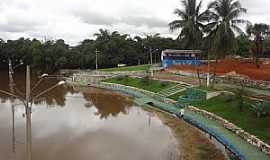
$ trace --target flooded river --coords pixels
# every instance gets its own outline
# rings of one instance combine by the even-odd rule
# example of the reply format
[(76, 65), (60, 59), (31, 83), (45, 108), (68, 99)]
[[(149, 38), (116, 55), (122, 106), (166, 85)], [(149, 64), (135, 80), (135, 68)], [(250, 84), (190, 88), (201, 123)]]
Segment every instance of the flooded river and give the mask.
[[(91, 88), (79, 88), (75, 89), (66, 86), (57, 88), (45, 95), (33, 104), (32, 109), (32, 159), (35, 160), (172, 160), (180, 159), (181, 149), (179, 143), (179, 139), (185, 139), (185, 137), (177, 137), (166, 120), (158, 113), (147, 110), (135, 105), (132, 98), (119, 94), (99, 89)], [(26, 127), (25, 108), (18, 99), (13, 100), (9, 97), (0, 93), (0, 160), (26, 160)], [(15, 76), (16, 88), (16, 94), (23, 94), (25, 80)], [(57, 79), (48, 79), (32, 94), (36, 94), (54, 84), (57, 83)], [(0, 84), (0, 90), (9, 90), (8, 82), (7, 73), (1, 73)], [(182, 141), (192, 148), (196, 148), (190, 154), (197, 153), (196, 147), (191, 146), (196, 142), (196, 135), (195, 139), (189, 138), (190, 142)], [(188, 134), (195, 133), (201, 135), (198, 131), (194, 129), (192, 131), (187, 129)], [(180, 124), (181, 126), (192, 128), (189, 126)], [(203, 138), (205, 143), (206, 138)]]

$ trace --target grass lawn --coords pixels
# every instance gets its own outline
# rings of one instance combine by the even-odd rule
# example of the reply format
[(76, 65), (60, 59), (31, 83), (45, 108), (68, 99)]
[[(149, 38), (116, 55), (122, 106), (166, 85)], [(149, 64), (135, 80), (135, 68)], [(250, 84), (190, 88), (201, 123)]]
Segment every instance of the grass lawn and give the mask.
[(158, 92), (165, 89), (172, 87), (177, 84), (170, 82), (169, 81), (166, 85), (162, 85), (160, 81), (156, 80), (150, 80), (148, 84), (143, 83), (141, 78), (134, 78), (126, 77), (122, 79), (116, 78), (109, 79), (104, 81), (105, 82), (120, 84), (134, 87), (142, 89), (153, 92)]
[[(250, 110), (250, 106), (249, 105), (245, 105), (243, 113), (239, 111), (238, 102), (239, 102), (235, 97), (232, 101), (228, 102), (225, 102), (223, 96), (218, 96), (218, 97), (211, 99), (207, 101), (198, 103), (194, 103), (193, 105), (197, 107), (208, 111), (216, 114), (228, 120), (248, 132), (254, 135), (263, 140), (267, 143), (270, 144), (270, 116), (269, 116), (262, 118), (257, 118), (255, 113), (254, 112)], [(249, 100), (245, 100), (251, 103), (255, 103)]]
[(147, 69), (147, 68), (151, 66), (148, 64), (144, 65), (133, 66), (121, 67), (112, 68), (104, 69), (100, 69), (100, 71), (105, 71), (109, 72), (118, 71), (143, 71)]

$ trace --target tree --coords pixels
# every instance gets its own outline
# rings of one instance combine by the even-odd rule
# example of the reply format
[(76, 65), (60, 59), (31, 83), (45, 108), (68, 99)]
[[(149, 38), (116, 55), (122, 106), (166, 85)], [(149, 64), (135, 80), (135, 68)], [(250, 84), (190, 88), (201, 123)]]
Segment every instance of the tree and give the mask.
[(238, 18), (240, 17), (242, 13), (246, 13), (247, 12), (245, 8), (243, 8), (238, 0), (217, 0), (213, 2), (212, 2), (208, 5), (209, 11), (208, 15), (210, 23), (207, 25), (208, 31), (210, 34), (209, 35), (212, 41), (212, 45), (211, 47), (215, 52), (217, 58), (224, 58), (224, 57), (232, 52), (235, 46), (235, 32), (241, 35), (245, 34), (239, 26), (241, 24), (248, 24), (248, 21)]
[(239, 26), (241, 24), (248, 24), (249, 22), (245, 20), (239, 18), (242, 14), (247, 12), (247, 10), (241, 6), (240, 2), (237, 0), (217, 0), (212, 2), (208, 5), (209, 12), (207, 14), (209, 19), (209, 23), (207, 24), (206, 31), (208, 32), (208, 36), (211, 40), (210, 51), (213, 53), (215, 53), (216, 63), (214, 70), (214, 76), (213, 85), (215, 82), (216, 68), (218, 61), (219, 58), (223, 58), (227, 56), (226, 55), (230, 54), (234, 51), (236, 42), (235, 39), (235, 32), (241, 35), (245, 34)]
[(236, 55), (238, 55), (244, 57), (249, 57), (250, 49), (251, 45), (251, 41), (250, 41), (248, 36), (244, 35), (240, 35), (236, 37), (237, 44)]
[(253, 54), (254, 63), (256, 64), (257, 68), (259, 68), (260, 67), (258, 59), (258, 57), (262, 56), (263, 52), (263, 42), (266, 37), (270, 35), (270, 26), (266, 24), (260, 23), (262, 24), (257, 24), (251, 25), (253, 24), (248, 25), (247, 28), (246, 32), (247, 32), (250, 38), (253, 37), (254, 37), (254, 42), (255, 46), (251, 49)]
[(200, 1), (197, 5), (197, 0), (182, 0), (182, 5), (185, 7), (181, 10), (182, 9), (175, 9), (174, 14), (181, 18), (172, 22), (169, 25), (171, 31), (175, 31), (177, 29), (181, 29), (181, 31), (178, 37), (178, 39), (182, 41), (183, 43), (183, 47), (185, 48), (194, 49), (199, 47), (201, 43), (203, 36), (203, 34), (204, 22), (208, 20), (206, 14), (208, 11), (201, 12), (202, 5), (202, 1)]
[[(196, 49), (200, 48), (202, 43), (203, 37), (203, 33), (205, 25), (203, 23), (207, 21), (208, 19), (208, 10), (201, 12), (202, 5), (202, 1), (200, 1), (197, 5), (197, 0), (183, 0), (181, 1), (184, 7), (185, 8), (181, 10), (179, 9), (175, 9), (174, 13), (181, 18), (179, 19), (181, 20), (176, 20), (170, 23), (169, 26), (171, 31), (173, 31), (177, 29), (181, 29), (180, 36), (179, 34), (178, 38), (182, 43), (183, 41), (183, 47), (186, 49)], [(201, 83), (199, 70), (198, 68), (196, 69), (197, 73), (197, 77), (200, 84), (201, 86)]]

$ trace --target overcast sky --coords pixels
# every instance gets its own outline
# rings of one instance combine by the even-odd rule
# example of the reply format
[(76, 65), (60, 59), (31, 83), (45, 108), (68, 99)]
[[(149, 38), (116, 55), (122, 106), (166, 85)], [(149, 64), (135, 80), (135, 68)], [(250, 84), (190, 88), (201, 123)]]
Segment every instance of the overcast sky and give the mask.
[[(74, 45), (86, 38), (92, 38), (94, 33), (98, 32), (100, 28), (119, 31), (121, 33), (125, 33), (133, 35), (139, 35), (159, 33), (164, 36), (175, 37), (176, 33), (170, 33), (168, 27), (168, 23), (176, 18), (172, 13), (175, 8), (182, 8), (180, 0), (0, 0), (0, 38), (7, 40), (8, 39), (16, 39), (20, 37), (44, 39), (45, 37), (48, 39), (63, 39), (68, 43)], [(270, 0), (241, 0), (242, 6), (248, 9), (248, 13), (243, 17), (254, 23), (258, 23), (261, 22), (270, 24)], [(205, 7), (210, 0), (204, 0)]]

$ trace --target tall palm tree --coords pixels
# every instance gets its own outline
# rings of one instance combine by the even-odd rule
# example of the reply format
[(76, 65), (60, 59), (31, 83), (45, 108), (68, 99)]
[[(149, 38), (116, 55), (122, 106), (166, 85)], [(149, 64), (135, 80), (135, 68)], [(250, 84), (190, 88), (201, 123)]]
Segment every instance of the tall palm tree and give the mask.
[(255, 65), (256, 63), (257, 68), (260, 68), (258, 57), (262, 55), (263, 51), (263, 42), (266, 37), (270, 35), (270, 26), (266, 24), (260, 23), (262, 24), (255, 24), (253, 25), (251, 24), (247, 26), (247, 30), (246, 31), (249, 37), (254, 37), (254, 42), (255, 46), (253, 47), (252, 48), (252, 52)]
[(244, 24), (248, 24), (249, 22), (240, 18), (241, 14), (245, 13), (248, 11), (244, 8), (243, 8), (238, 0), (218, 0), (211, 2), (208, 6), (208, 10), (209, 10), (208, 14), (209, 22), (207, 25), (206, 30), (208, 31), (210, 39), (211, 39), (211, 48), (216, 54), (216, 58), (222, 58), (233, 51), (235, 43), (235, 33), (241, 34), (245, 34), (242, 30), (239, 26), (239, 25)]
[(181, 2), (184, 7), (183, 9), (175, 9), (174, 14), (181, 18), (170, 23), (169, 24), (170, 30), (173, 31), (178, 30), (176, 29), (181, 29), (180, 35), (177, 38), (183, 42), (183, 46), (181, 47), (192, 49), (198, 48), (200, 46), (203, 35), (203, 30), (204, 24), (203, 24), (207, 19), (205, 12), (207, 11), (201, 12), (202, 5), (202, 1), (201, 0), (198, 4), (196, 0), (182, 0)]
[(233, 52), (235, 47), (236, 42), (235, 33), (241, 34), (245, 34), (244, 33), (239, 26), (241, 24), (245, 24), (249, 23), (248, 21), (241, 19), (240, 18), (241, 14), (245, 13), (248, 11), (244, 8), (243, 8), (238, 0), (216, 0), (214, 1), (209, 3), (208, 8), (208, 13), (207, 13), (209, 20), (209, 22), (205, 28), (205, 31), (208, 32), (208, 38), (210, 41), (210, 52), (215, 53), (214, 56), (215, 54), (216, 63), (213, 72), (212, 88), (214, 86), (216, 74), (216, 69), (218, 62), (218, 58), (223, 58), (227, 55)]

